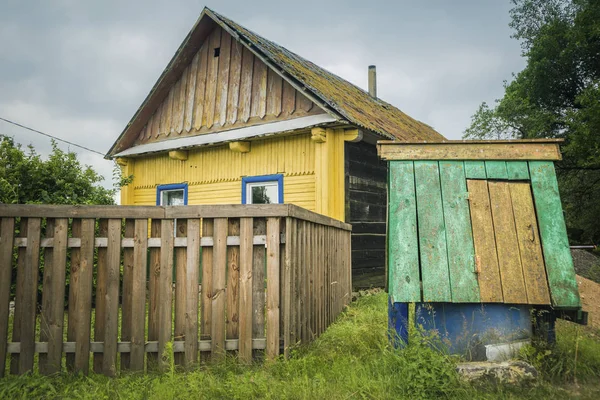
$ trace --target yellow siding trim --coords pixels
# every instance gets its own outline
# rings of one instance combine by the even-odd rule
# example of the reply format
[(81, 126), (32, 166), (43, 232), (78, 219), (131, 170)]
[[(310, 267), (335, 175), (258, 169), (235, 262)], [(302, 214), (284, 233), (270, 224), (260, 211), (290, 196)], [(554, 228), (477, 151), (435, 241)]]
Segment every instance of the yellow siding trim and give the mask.
[(344, 129), (326, 129), (325, 140), (316, 144), (315, 162), (316, 194), (316, 212), (344, 221), (345, 219), (345, 195), (344, 172)]
[[(128, 184), (130, 185), (125, 186), (120, 189), (120, 204), (124, 205), (127, 204), (132, 204), (134, 201), (134, 187), (133, 183)], [(134, 174), (135, 159), (119, 159), (118, 163), (121, 168), (122, 175), (126, 177)]]

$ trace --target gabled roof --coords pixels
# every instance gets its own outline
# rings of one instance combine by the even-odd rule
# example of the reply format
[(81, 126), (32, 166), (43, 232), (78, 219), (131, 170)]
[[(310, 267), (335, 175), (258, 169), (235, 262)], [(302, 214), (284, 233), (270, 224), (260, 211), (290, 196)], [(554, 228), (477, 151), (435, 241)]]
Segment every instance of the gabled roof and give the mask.
[(141, 106), (108, 152), (107, 157), (111, 157), (131, 146), (136, 136), (168, 93), (171, 85), (177, 80), (205, 39), (215, 26), (219, 25), (298, 90), (300, 90), (329, 114), (340, 121), (352, 124), (390, 139), (406, 141), (444, 141), (444, 137), (429, 126), (412, 118), (387, 102), (371, 96), (362, 89), (273, 42), (262, 37), (227, 18), (205, 7), (201, 15), (152, 89)]

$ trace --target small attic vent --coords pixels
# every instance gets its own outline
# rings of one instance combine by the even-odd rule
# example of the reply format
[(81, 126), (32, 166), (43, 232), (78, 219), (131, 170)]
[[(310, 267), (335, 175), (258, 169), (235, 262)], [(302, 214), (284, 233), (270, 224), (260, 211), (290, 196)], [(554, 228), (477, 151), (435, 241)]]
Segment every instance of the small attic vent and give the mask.
[(218, 48), (214, 48), (214, 57), (219, 57), (220, 55), (220, 47), (216, 47)]

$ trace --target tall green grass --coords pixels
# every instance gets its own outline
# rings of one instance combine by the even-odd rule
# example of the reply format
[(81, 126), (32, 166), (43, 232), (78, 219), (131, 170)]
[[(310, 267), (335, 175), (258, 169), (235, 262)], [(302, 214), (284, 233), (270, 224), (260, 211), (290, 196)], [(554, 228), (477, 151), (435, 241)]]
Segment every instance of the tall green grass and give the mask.
[[(113, 379), (93, 374), (87, 377), (64, 375), (49, 377), (34, 375), (18, 377), (10, 376), (0, 380), (0, 399), (27, 399), (44, 398), (77, 399), (242, 399), (265, 398), (270, 399), (413, 399), (458, 398), (563, 398), (575, 395), (586, 397), (587, 392), (574, 393), (562, 387), (558, 388), (545, 381), (529, 387), (471, 386), (461, 381), (455, 370), (456, 359), (436, 351), (419, 340), (404, 350), (395, 350), (389, 346), (387, 336), (387, 294), (381, 293), (362, 296), (317, 340), (308, 346), (294, 349), (290, 361), (281, 360), (248, 366), (239, 365), (234, 358), (204, 366), (192, 372), (177, 372), (174, 366), (164, 374), (125, 374)], [(589, 351), (599, 351), (600, 343), (591, 341)]]

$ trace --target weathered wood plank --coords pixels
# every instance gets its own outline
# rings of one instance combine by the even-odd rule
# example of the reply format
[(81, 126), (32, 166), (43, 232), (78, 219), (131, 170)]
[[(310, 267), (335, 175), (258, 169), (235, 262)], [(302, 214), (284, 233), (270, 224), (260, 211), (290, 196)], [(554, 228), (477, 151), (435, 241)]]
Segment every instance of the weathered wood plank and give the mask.
[(148, 227), (148, 219), (136, 219), (135, 223), (133, 263), (133, 276), (136, 278), (133, 280), (131, 310), (132, 315), (131, 338), (130, 369), (133, 371), (143, 371), (145, 353), (144, 349), (145, 341), (146, 311), (146, 292), (148, 249), (147, 245)]
[(508, 178), (510, 180), (529, 180), (529, 174), (528, 163), (525, 161), (507, 161), (506, 163)]
[(512, 304), (527, 304), (527, 295), (525, 287), (514, 218), (508, 182), (490, 182), (488, 183), (497, 250), (503, 292), (504, 302)]
[(21, 232), (28, 240), (28, 247), (18, 252), (17, 278), (13, 332), (13, 342), (21, 341), (21, 351), (15, 361), (14, 354), (10, 372), (22, 374), (33, 371), (34, 355), (35, 351), (34, 347), (35, 339), (37, 294), (40, 248), (41, 219), (37, 218), (22, 219)]
[[(122, 312), (121, 341), (131, 341), (131, 330), (133, 322), (132, 305), (133, 288), (134, 280), (139, 278), (133, 275), (134, 251), (133, 247), (123, 248), (123, 279), (122, 302)], [(135, 228), (135, 220), (131, 219), (126, 219), (125, 224), (124, 238), (131, 238), (134, 242)], [(121, 356), (121, 370), (128, 370), (130, 366), (130, 354), (125, 354)]]
[(465, 173), (463, 163), (459, 161), (439, 161), (444, 221), (446, 228), (446, 237), (452, 299), (453, 304), (464, 302), (475, 303), (480, 301), (479, 289), (475, 269), (475, 258)]
[(186, 281), (186, 289), (185, 306), (187, 318), (185, 320), (184, 332), (185, 340), (185, 366), (189, 368), (197, 364), (198, 360), (198, 329), (199, 293), (198, 286), (200, 258), (200, 219), (189, 219), (187, 228), (188, 244), (187, 250)]
[(225, 317), (226, 295), (225, 291), (227, 264), (227, 251), (226, 240), (228, 224), (226, 218), (215, 218), (214, 223), (213, 272), (212, 273), (212, 315), (211, 334), (212, 346), (211, 350), (212, 356), (216, 359), (221, 359), (225, 354)]
[(106, 277), (106, 302), (105, 309), (103, 366), (102, 365), (103, 374), (109, 376), (115, 376), (117, 373), (117, 350), (118, 336), (119, 314), (119, 293), (121, 253), (120, 249), (122, 220), (120, 219), (108, 219), (108, 237)]
[(168, 96), (165, 101), (165, 109), (162, 111), (165, 116), (164, 122), (165, 126), (165, 135), (169, 136), (174, 130), (172, 129), (173, 113), (175, 90), (178, 87), (176, 83), (170, 90)]
[(438, 163), (434, 161), (415, 161), (414, 165), (416, 188), (416, 201), (419, 206), (417, 211), (418, 217), (418, 230), (420, 247), (421, 275), (423, 287), (423, 301), (430, 302), (451, 302), (450, 278), (448, 266), (446, 234), (443, 216), (443, 211)]
[(309, 112), (312, 108), (313, 106), (313, 102), (301, 92), (300, 91), (296, 91), (296, 109), (297, 111), (301, 111), (305, 113)]
[(222, 29), (217, 26), (210, 37), (210, 44), (208, 58), (208, 68), (206, 84), (205, 107), (204, 113), (206, 120), (204, 124), (207, 128), (211, 128), (215, 121), (217, 86), (218, 73), (220, 57), (216, 57), (212, 54), (215, 49), (220, 47)]
[[(105, 339), (106, 302), (107, 286), (107, 248), (99, 248), (97, 254), (97, 270), (95, 310), (94, 329), (94, 340), (102, 343)], [(93, 358), (93, 368), (95, 373), (102, 374), (103, 358), (103, 353), (94, 353)], [(98, 236), (103, 237), (108, 237), (108, 220), (104, 218), (99, 220), (98, 225), (99, 225)]]
[(284, 253), (285, 260), (283, 277), (282, 281), (283, 295), (281, 301), (282, 301), (283, 317), (283, 331), (284, 353), (285, 360), (289, 358), (289, 350), (292, 344), (291, 340), (292, 334), (292, 281), (292, 271), (295, 255), (294, 236), (296, 233), (296, 220), (288, 217), (286, 220), (286, 243)]
[[(237, 339), (239, 335), (238, 327), (239, 317), (239, 295), (240, 267), (239, 263), (240, 259), (240, 248), (237, 246), (228, 246), (227, 251), (227, 279), (226, 292), (227, 296), (226, 315), (226, 339)], [(240, 236), (240, 220), (235, 218), (230, 218), (228, 222), (228, 235), (233, 236)]]
[(229, 83), (231, 52), (231, 47), (232, 37), (224, 30), (222, 30), (221, 41), (220, 46), (219, 65), (217, 88), (215, 119), (221, 126), (225, 125), (227, 118), (227, 104)]
[(241, 362), (248, 364), (252, 362), (252, 333), (253, 297), (253, 245), (251, 239), (253, 235), (253, 222), (252, 218), (242, 218), (240, 221), (240, 271), (239, 276), (240, 280), (239, 287), (240, 294), (239, 303), (239, 358)]
[(196, 80), (196, 85), (194, 107), (195, 110), (193, 123), (194, 129), (199, 130), (204, 125), (206, 118), (205, 104), (207, 80), (208, 64), (208, 47), (209, 39), (207, 39), (204, 46), (199, 51), (198, 72)]
[(529, 183), (512, 183), (509, 185), (512, 202), (515, 222), (526, 291), (529, 304), (550, 305), (550, 298), (538, 229), (536, 216), (532, 198), (531, 187)]
[[(265, 245), (261, 246), (254, 246), (253, 251), (253, 266), (252, 270), (253, 298), (252, 302), (253, 306), (253, 338), (265, 338), (265, 262), (266, 256)], [(255, 235), (259, 235), (266, 234), (266, 222), (264, 218), (255, 218), (253, 230)]]
[(240, 88), (240, 95), (238, 117), (238, 121), (247, 122), (251, 114), (252, 106), (252, 89), (254, 61), (254, 55), (249, 49), (244, 46), (243, 50), (242, 59), (241, 81)]
[(499, 270), (494, 231), (494, 226), (492, 220), (491, 209), (489, 197), (488, 184), (486, 180), (467, 180), (473, 237), (475, 256), (476, 271), (478, 279), (481, 302), (488, 303), (499, 302), (503, 301), (502, 287)]
[(285, 115), (290, 115), (294, 113), (296, 106), (296, 91), (293, 86), (286, 81), (283, 81), (282, 96), (282, 113)]
[(254, 58), (253, 77), (252, 86), (251, 117), (255, 117), (264, 118), (266, 111), (267, 74), (267, 66), (257, 57)]
[(283, 88), (282, 83), (283, 81), (280, 75), (279, 75), (273, 70), (269, 68), (267, 79), (267, 115), (278, 116), (282, 113), (282, 104)]
[(96, 218), (100, 217), (105, 218), (164, 218), (165, 212), (165, 207), (147, 206), (110, 206), (88, 205), (83, 206), (61, 205), (14, 204), (0, 204), (0, 217), (24, 217), (47, 218)]
[(177, 101), (177, 110), (176, 117), (174, 120), (174, 126), (176, 134), (181, 134), (184, 128), (186, 107), (187, 91), (189, 71), (190, 67), (187, 67), (185, 71), (184, 71), (180, 80), (180, 84)]
[[(77, 300), (69, 303), (74, 309), (76, 315), (74, 331), (74, 338), (76, 345), (74, 363), (74, 372), (80, 372), (87, 374), (89, 369), (92, 309), (92, 295), (94, 260), (94, 237), (96, 221), (91, 218), (81, 219), (80, 226), (81, 246), (79, 256), (79, 263), (75, 271), (72, 263), (71, 269), (71, 285), (75, 285), (75, 296)], [(69, 325), (71, 320), (69, 313)]]
[(539, 217), (538, 221), (543, 247), (543, 251), (552, 302), (554, 307), (575, 308), (580, 307), (580, 300), (567, 234), (553, 162), (530, 162), (529, 167), (536, 212)]
[(488, 179), (508, 179), (508, 175), (506, 166), (506, 162), (502, 161), (485, 161), (486, 175)]
[(65, 284), (66, 268), (68, 219), (57, 219), (51, 222), (47, 221), (47, 236), (51, 235), (54, 239), (54, 246), (51, 251), (46, 250), (45, 257), (42, 300), (42, 313), (40, 331), (40, 341), (48, 341), (48, 354), (39, 357), (40, 372), (47, 375), (61, 372), (63, 337)]
[[(159, 298), (159, 288), (160, 264), (160, 248), (152, 248), (149, 252), (150, 261), (149, 262), (149, 295), (148, 318), (148, 341), (158, 341), (158, 336), (159, 316), (158, 312)], [(161, 220), (154, 218), (151, 222), (151, 228), (150, 237), (157, 238), (161, 236)], [(147, 370), (157, 369), (158, 364), (158, 354), (155, 352), (149, 352), (147, 356)]]
[[(174, 341), (185, 341), (186, 307), (187, 288), (188, 288), (186, 269), (187, 265), (187, 248), (176, 248), (175, 251), (175, 307), (174, 330)], [(179, 218), (176, 222), (176, 237), (187, 237), (187, 220)], [(178, 353), (174, 355), (174, 363), (177, 365), (185, 365), (185, 353)]]
[[(213, 279), (213, 248), (203, 248), (202, 253), (202, 279), (201, 294), (202, 298), (201, 303), (201, 340), (206, 340), (211, 339), (212, 313)], [(212, 237), (214, 230), (214, 219), (202, 218), (202, 237), (207, 236)], [(208, 357), (205, 355), (201, 355), (205, 361)]]
[[(75, 309), (81, 302), (79, 298), (80, 294), (79, 291), (81, 278), (80, 277), (81, 263), (82, 219), (73, 219), (71, 225), (71, 232), (72, 238), (68, 238), (67, 242), (75, 240), (79, 241), (80, 246), (71, 249), (70, 256), (70, 268), (71, 266), (68, 300), (69, 307), (67, 311), (68, 316), (67, 331), (67, 341), (76, 341), (76, 331), (79, 321), (79, 316)], [(75, 364), (76, 354), (66, 354), (66, 363), (67, 371), (73, 372), (75, 368)], [(95, 232), (95, 219), (94, 222), (94, 228), (92, 231), (92, 237)], [(89, 370), (89, 365), (85, 371), (86, 375)], [(91, 336), (88, 336), (88, 343), (91, 339)], [(89, 363), (89, 348), (88, 350), (88, 365)]]
[(234, 124), (237, 121), (240, 95), (240, 88), (242, 64), (242, 55), (244, 46), (238, 40), (231, 40), (231, 61), (227, 104), (227, 117), (226, 121), (230, 124)]
[(465, 175), (467, 179), (485, 179), (487, 178), (484, 161), (464, 161)]
[(280, 259), (280, 218), (267, 218), (267, 257), (266, 264), (267, 286), (267, 300), (266, 304), (267, 322), (267, 331), (266, 335), (267, 341), (266, 355), (267, 359), (272, 360), (276, 359), (279, 355), (279, 340), (280, 326), (279, 322), (280, 314), (280, 267), (279, 263)]
[(417, 228), (417, 215), (413, 161), (391, 161), (389, 165), (389, 204), (388, 227), (389, 233), (388, 250), (389, 292), (392, 302), (416, 302), (421, 301), (421, 294), (419, 272), (419, 262)]
[(550, 140), (535, 141), (527, 140), (521, 141), (513, 140), (511, 141), (452, 141), (424, 143), (393, 142), (385, 141), (378, 143), (378, 154), (385, 160), (515, 160), (562, 160), (558, 142)]
[(159, 366), (162, 370), (168, 368), (168, 358), (165, 357), (166, 344), (172, 341), (172, 299), (173, 263), (174, 249), (173, 245), (174, 239), (174, 221), (171, 219), (165, 219), (161, 221), (160, 237), (161, 235), (160, 263), (160, 271), (158, 281), (159, 290), (158, 317), (158, 348)]
[(7, 350), (8, 334), (9, 308), (12, 266), (13, 248), (13, 239), (15, 232), (14, 226), (15, 224), (14, 218), (2, 218), (0, 221), (0, 378), (4, 377), (5, 371)]
[(187, 84), (185, 106), (184, 129), (187, 133), (193, 128), (195, 109), (194, 110), (195, 101), (195, 95), (196, 91), (198, 70), (200, 54), (197, 52), (192, 61), (188, 70), (188, 80)]

